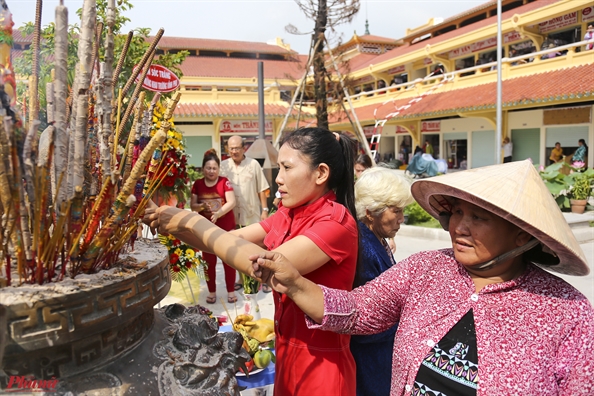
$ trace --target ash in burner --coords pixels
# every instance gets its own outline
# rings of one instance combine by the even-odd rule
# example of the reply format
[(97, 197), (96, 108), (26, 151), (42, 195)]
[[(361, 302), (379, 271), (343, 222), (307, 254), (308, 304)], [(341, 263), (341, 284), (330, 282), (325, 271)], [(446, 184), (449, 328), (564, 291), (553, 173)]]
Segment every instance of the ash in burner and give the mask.
[(164, 315), (171, 324), (162, 331), (166, 339), (156, 344), (153, 351), (154, 355), (163, 360), (158, 369), (158, 383), (160, 395), (170, 395), (191, 396), (195, 395), (210, 396), (239, 395), (240, 389), (235, 378), (235, 374), (241, 366), (247, 372), (244, 365), (250, 358), (249, 354), (242, 348), (243, 340), (242, 336), (236, 332), (218, 333), (218, 326), (216, 320), (200, 313), (198, 307), (187, 308), (179, 304), (173, 304), (164, 308)]

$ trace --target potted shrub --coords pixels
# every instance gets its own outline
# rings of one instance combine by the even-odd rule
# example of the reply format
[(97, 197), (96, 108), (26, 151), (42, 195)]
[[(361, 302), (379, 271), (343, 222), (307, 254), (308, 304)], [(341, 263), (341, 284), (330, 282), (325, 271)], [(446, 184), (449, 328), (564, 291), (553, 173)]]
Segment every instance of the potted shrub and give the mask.
[[(585, 198), (580, 199), (587, 200), (591, 190), (591, 184), (594, 179), (594, 169), (589, 169), (584, 171), (584, 163), (580, 162), (576, 162), (570, 165), (564, 162), (559, 162), (545, 168), (541, 166), (539, 170), (540, 175), (544, 182), (555, 199), (561, 210), (569, 211), (571, 206), (571, 200), (577, 200), (577, 196), (582, 197), (586, 194)], [(575, 190), (576, 184), (578, 188)]]
[(585, 173), (578, 173), (574, 178), (574, 183), (571, 189), (570, 193), (570, 197), (571, 211), (574, 213), (583, 213), (587, 204), (587, 200), (590, 195), (591, 190), (590, 181)]

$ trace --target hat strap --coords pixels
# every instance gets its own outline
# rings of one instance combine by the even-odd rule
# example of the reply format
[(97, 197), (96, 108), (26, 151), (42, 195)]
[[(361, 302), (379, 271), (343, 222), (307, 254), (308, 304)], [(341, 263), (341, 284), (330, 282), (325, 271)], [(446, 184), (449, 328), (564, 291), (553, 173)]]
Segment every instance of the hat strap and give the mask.
[(527, 243), (508, 252), (498, 256), (487, 262), (478, 266), (473, 267), (474, 270), (478, 270), (483, 271), (490, 269), (497, 264), (508, 260), (516, 257), (522, 254), (531, 249), (540, 243), (539, 239), (534, 238)]

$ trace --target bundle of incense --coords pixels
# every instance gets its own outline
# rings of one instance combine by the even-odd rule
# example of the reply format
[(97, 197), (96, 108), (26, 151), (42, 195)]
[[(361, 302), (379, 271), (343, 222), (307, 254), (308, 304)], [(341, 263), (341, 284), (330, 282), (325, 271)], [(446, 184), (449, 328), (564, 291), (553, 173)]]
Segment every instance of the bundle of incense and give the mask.
[[(113, 212), (102, 227), (80, 259), (80, 269), (84, 272), (88, 272), (93, 266), (97, 258), (101, 254), (105, 254), (104, 249), (111, 247), (104, 245), (122, 223), (124, 219), (128, 214), (135, 201), (133, 193), (136, 182), (141, 178), (153, 153), (157, 148), (162, 146), (167, 137), (167, 133), (170, 128), (170, 123), (166, 121), (161, 124), (161, 128), (153, 137), (140, 155), (132, 171), (130, 176), (124, 183), (112, 208)], [(166, 113), (167, 117), (166, 120), (171, 117), (180, 97), (179, 92), (176, 98), (168, 105)]]
[[(61, 4), (56, 7), (55, 42), (55, 66), (50, 83), (46, 84), (47, 120), (48, 126), (38, 139), (38, 92), (29, 90), (28, 133), (11, 109), (3, 87), (9, 88), (0, 69), (0, 256), (8, 285), (16, 263), (19, 281), (41, 283), (55, 281), (56, 264), (61, 260), (59, 280), (64, 278), (68, 262), (72, 278), (81, 272), (90, 273), (98, 268), (115, 262), (124, 246), (131, 239), (150, 199), (169, 170), (163, 161), (155, 161), (156, 170), (150, 177), (146, 176), (148, 165), (156, 151), (162, 152), (180, 94), (167, 106), (161, 128), (149, 139), (154, 109), (161, 96), (157, 92), (148, 110), (144, 104), (144, 94), (136, 78), (144, 79), (154, 56), (156, 46), (163, 33), (161, 29), (144, 55), (138, 67), (119, 92), (117, 111), (113, 100), (116, 84), (133, 36), (131, 31), (114, 72), (114, 48), (115, 0), (108, 0), (104, 62), (98, 63), (102, 27), (96, 27), (96, 0), (85, 0), (82, 11), (78, 58), (69, 111), (67, 73), (68, 29), (68, 9)], [(133, 125), (129, 130), (126, 123), (135, 109)], [(125, 146), (124, 153), (117, 153), (119, 138)], [(36, 17), (36, 34), (39, 35), (40, 15)], [(90, 87), (96, 65), (98, 79)], [(11, 48), (0, 48), (0, 56)], [(37, 57), (32, 68), (38, 69)]]

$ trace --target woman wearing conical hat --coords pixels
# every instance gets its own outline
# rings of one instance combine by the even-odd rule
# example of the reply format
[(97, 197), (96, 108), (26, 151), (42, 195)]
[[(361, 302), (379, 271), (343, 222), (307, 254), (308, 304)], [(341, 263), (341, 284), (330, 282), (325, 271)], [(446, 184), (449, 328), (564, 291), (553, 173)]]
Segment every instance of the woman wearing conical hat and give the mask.
[(589, 271), (584, 254), (552, 197), (529, 161), (519, 161), (416, 181), (412, 186), (413, 196), (422, 207), (439, 220), (451, 236), (452, 248), (418, 253), (402, 261), (372, 281), (350, 292), (319, 286), (300, 276), (285, 257), (273, 251), (250, 257), (255, 273), (279, 292), (286, 294), (308, 315), (306, 319), (310, 328), (354, 334), (372, 334), (380, 332), (399, 322), (394, 344), (391, 395), (594, 395), (594, 310), (584, 295), (549, 271), (572, 275), (587, 275)]

